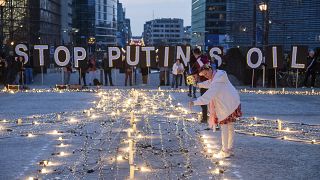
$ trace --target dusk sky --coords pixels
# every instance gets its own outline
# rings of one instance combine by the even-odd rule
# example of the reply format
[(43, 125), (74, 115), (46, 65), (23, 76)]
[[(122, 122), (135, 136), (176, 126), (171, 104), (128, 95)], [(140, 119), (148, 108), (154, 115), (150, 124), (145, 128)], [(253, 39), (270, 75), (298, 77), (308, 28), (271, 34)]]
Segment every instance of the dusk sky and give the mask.
[(154, 13), (154, 18), (180, 18), (184, 20), (184, 26), (188, 26), (191, 25), (191, 0), (120, 0), (123, 4), (126, 11), (126, 16), (131, 19), (131, 24), (132, 32), (133, 36), (140, 36), (143, 31), (143, 26), (145, 22), (153, 19), (153, 11)]

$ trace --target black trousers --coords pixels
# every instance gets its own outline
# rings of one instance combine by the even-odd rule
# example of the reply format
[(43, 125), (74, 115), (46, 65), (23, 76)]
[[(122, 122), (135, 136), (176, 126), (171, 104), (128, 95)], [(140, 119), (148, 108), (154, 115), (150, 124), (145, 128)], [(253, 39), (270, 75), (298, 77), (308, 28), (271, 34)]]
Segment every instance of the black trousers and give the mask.
[(113, 86), (112, 77), (111, 69), (106, 69), (104, 70), (105, 82), (105, 86), (109, 85), (108, 84), (108, 78), (109, 80), (110, 86)]
[(79, 70), (79, 85), (81, 85), (81, 78), (83, 81), (85, 87), (86, 85), (86, 72), (81, 72), (81, 74)]
[[(200, 122), (206, 123), (208, 118), (207, 112), (208, 114), (208, 109), (207, 105), (203, 105), (201, 106), (202, 110), (202, 121)], [(206, 89), (200, 88), (200, 92), (201, 96), (208, 90)]]
[(311, 70), (308, 70), (306, 73), (304, 82), (304, 86), (308, 87), (308, 82), (310, 75), (311, 77), (311, 87), (314, 87), (315, 85), (316, 76), (316, 72)]

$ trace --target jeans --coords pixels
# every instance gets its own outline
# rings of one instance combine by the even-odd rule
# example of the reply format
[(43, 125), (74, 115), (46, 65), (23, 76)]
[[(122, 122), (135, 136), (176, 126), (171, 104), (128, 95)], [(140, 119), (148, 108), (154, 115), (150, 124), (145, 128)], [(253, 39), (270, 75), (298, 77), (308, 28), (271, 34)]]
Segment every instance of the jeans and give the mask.
[(70, 84), (70, 82), (71, 72), (69, 71), (65, 72), (64, 73), (64, 85), (66, 85)]
[(33, 81), (33, 69), (31, 68), (26, 68), (25, 70), (25, 74), (26, 84), (31, 84)]
[(222, 151), (226, 152), (229, 151), (229, 152), (233, 150), (234, 134), (234, 123), (227, 123), (229, 124), (225, 124), (221, 125), (221, 135), (222, 147)]
[(179, 75), (172, 74), (172, 81), (171, 88), (175, 88), (173, 87), (178, 88), (178, 84), (180, 80), (180, 76), (182, 75), (177, 74)]
[(96, 79), (97, 78), (96, 73), (96, 71), (89, 71), (89, 85), (93, 85), (94, 83), (93, 84), (94, 79)]
[(195, 95), (196, 93), (196, 87), (191, 85), (189, 85), (189, 95), (193, 95), (191, 94)]

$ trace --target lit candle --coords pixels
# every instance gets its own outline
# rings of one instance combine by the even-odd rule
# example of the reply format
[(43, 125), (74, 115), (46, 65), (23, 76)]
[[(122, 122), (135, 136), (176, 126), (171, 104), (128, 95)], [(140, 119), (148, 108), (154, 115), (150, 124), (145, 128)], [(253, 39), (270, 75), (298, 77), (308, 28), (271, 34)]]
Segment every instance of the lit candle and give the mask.
[(17, 124), (20, 125), (22, 124), (22, 119), (20, 117), (17, 121)]
[(135, 168), (134, 165), (130, 165), (130, 175), (129, 179), (132, 180), (134, 179)]
[(130, 124), (133, 125), (134, 121), (134, 112), (132, 110), (131, 113)]
[(122, 161), (123, 160), (123, 156), (121, 155), (120, 154), (117, 158), (117, 161)]
[(89, 109), (87, 112), (87, 116), (90, 117), (91, 115), (91, 111)]
[(129, 141), (129, 164), (132, 165), (134, 164), (133, 149), (133, 141), (131, 138)]
[(133, 132), (136, 132), (137, 130), (136, 123), (133, 123)]
[(278, 121), (278, 130), (281, 131), (282, 129), (282, 121), (278, 119), (277, 123)]

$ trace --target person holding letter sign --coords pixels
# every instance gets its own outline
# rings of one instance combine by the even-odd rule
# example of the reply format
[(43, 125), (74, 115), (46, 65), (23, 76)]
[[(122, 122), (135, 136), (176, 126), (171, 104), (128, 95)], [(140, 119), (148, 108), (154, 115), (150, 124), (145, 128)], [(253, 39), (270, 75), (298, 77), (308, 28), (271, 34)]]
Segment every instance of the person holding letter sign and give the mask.
[[(199, 48), (195, 48), (193, 51), (193, 55), (194, 55), (196, 59), (196, 64), (195, 62), (191, 68), (192, 70), (191, 75), (194, 75), (194, 79), (201, 81), (199, 82), (203, 82), (209, 79), (205, 78), (207, 77), (201, 76), (198, 79), (199, 73), (201, 69), (204, 65), (209, 63), (209, 60), (207, 56), (203, 55), (202, 54), (200, 49)], [(207, 117), (208, 119), (207, 113), (208, 109), (207, 105), (203, 105), (201, 106), (202, 112), (202, 118), (201, 122), (203, 123), (207, 123)], [(208, 89), (202, 88), (200, 88), (200, 94), (203, 95), (207, 90)]]
[(221, 126), (221, 132), (222, 148), (218, 155), (220, 157), (225, 158), (229, 157), (233, 155), (234, 124), (237, 118), (242, 116), (240, 100), (240, 97), (238, 92), (229, 80), (225, 71), (219, 70), (214, 70), (209, 63), (202, 66), (199, 75), (204, 77), (209, 80), (203, 82), (196, 85), (198, 87), (207, 89), (207, 91), (200, 97), (196, 100), (189, 103), (190, 107), (197, 105), (209, 105), (210, 115), (209, 125), (215, 130), (216, 125), (218, 122)]

